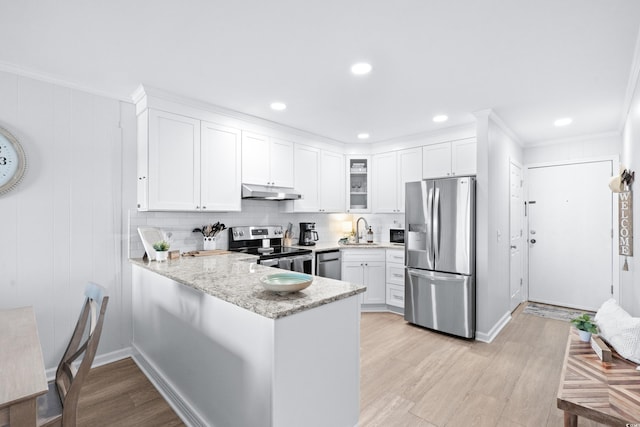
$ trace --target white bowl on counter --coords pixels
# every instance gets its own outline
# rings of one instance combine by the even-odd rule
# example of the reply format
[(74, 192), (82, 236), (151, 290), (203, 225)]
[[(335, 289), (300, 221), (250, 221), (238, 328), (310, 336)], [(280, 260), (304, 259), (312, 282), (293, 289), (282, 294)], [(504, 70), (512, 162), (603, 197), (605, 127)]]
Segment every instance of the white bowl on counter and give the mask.
[(297, 292), (306, 288), (313, 282), (313, 276), (307, 274), (294, 272), (285, 272), (281, 273), (277, 273), (263, 276), (260, 279), (261, 284), (266, 290), (283, 295), (294, 292)]

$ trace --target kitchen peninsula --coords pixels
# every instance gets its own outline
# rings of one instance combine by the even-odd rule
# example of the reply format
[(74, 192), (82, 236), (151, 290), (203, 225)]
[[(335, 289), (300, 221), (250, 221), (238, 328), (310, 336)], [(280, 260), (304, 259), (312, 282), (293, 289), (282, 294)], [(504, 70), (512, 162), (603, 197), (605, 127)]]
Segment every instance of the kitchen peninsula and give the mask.
[(280, 296), (264, 290), (259, 280), (264, 275), (282, 271), (256, 264), (256, 257), (244, 254), (225, 254), (205, 257), (186, 257), (161, 263), (133, 260), (133, 345), (138, 363), (157, 384), (189, 424), (219, 426), (356, 426), (359, 414), (359, 341), (360, 311), (359, 294), (365, 291), (364, 286), (318, 277), (304, 291)]

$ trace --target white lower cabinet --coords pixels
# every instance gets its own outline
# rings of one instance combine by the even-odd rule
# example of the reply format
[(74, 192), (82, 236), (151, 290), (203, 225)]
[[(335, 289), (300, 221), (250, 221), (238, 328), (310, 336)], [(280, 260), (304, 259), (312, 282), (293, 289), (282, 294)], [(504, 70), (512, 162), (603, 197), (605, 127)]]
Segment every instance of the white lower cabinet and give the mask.
[(404, 309), (404, 250), (393, 249), (393, 250), (386, 250), (386, 304)]
[(385, 283), (385, 251), (382, 249), (349, 249), (342, 251), (342, 280), (353, 283), (365, 285), (367, 288), (366, 292), (362, 294), (362, 305), (372, 305), (385, 304), (386, 300)]

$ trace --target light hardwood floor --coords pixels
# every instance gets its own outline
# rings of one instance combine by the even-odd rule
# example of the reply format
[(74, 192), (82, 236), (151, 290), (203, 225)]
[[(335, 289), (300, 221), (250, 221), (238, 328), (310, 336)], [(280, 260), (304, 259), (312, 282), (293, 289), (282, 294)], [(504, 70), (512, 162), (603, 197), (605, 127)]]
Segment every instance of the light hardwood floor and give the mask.
[[(402, 317), (391, 313), (363, 313), (361, 327), (361, 407), (360, 426), (402, 427), (511, 426), (563, 426), (562, 412), (556, 408), (556, 396), (570, 323), (523, 314), (521, 306), (514, 314), (512, 320), (491, 344), (461, 340), (407, 324)], [(183, 424), (130, 358), (122, 361), (92, 369), (80, 401), (80, 426), (178, 426)], [(592, 427), (600, 425), (582, 418), (578, 421), (581, 427)]]
[[(563, 413), (556, 408), (556, 395), (570, 326), (569, 322), (547, 319), (523, 313), (521, 307), (514, 313), (513, 318), (494, 341), (489, 344), (458, 339), (407, 324), (402, 317), (391, 313), (363, 313), (361, 332), (361, 426), (436, 427), (453, 426), (563, 426)], [(582, 417), (579, 421), (581, 427), (600, 426)]]

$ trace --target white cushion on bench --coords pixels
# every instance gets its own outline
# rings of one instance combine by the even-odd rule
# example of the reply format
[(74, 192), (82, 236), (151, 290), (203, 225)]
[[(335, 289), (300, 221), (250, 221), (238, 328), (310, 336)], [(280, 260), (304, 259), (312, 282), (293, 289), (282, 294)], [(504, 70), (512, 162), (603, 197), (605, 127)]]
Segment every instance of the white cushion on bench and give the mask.
[(599, 308), (594, 318), (598, 327), (600, 337), (604, 338), (615, 350), (619, 354), (623, 357), (633, 362), (640, 364), (640, 318), (634, 318), (618, 305), (614, 299), (609, 299)]

